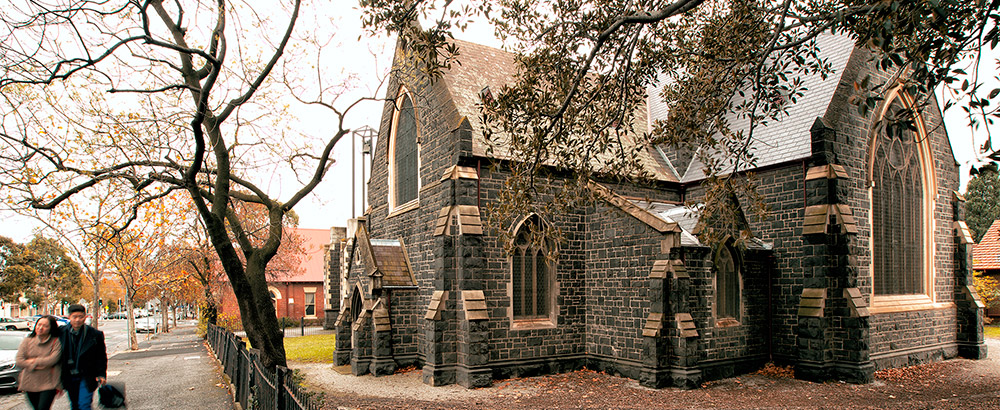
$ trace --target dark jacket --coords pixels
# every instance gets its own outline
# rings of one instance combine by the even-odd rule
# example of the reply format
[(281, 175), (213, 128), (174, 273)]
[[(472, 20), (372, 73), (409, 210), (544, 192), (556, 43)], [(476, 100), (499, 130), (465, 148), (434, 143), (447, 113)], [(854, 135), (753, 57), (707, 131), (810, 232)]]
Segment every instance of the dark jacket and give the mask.
[(71, 329), (69, 325), (60, 327), (60, 340), (63, 352), (61, 360), (62, 372), (62, 379), (64, 386), (71, 377), (74, 367), (69, 364), (72, 352), (79, 347), (79, 375), (87, 384), (89, 390), (96, 390), (98, 386), (97, 377), (106, 378), (107, 368), (107, 357), (105, 341), (103, 332), (87, 325), (82, 325), (83, 341), (70, 347)]

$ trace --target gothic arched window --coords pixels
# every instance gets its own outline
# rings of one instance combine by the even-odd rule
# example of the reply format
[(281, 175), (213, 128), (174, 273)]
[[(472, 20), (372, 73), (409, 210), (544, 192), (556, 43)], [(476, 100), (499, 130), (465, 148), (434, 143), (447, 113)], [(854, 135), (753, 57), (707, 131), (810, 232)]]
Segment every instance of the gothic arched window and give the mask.
[(549, 245), (538, 245), (547, 241), (539, 238), (542, 226), (540, 218), (533, 214), (521, 224), (514, 238), (514, 250), (511, 258), (512, 274), (512, 314), (514, 320), (550, 318), (552, 310), (552, 294), (554, 270), (554, 263), (547, 258)]
[(739, 320), (741, 307), (741, 289), (739, 265), (733, 249), (728, 245), (720, 245), (716, 251), (714, 261), (716, 290), (715, 301), (716, 319), (730, 319)]
[(926, 135), (919, 117), (914, 116), (907, 95), (898, 93), (890, 96), (872, 134), (870, 163), (871, 193), (873, 292), (875, 296), (918, 294), (929, 294), (927, 287), (929, 267), (926, 262), (929, 205), (927, 197), (931, 192), (927, 185), (926, 149), (921, 146)]
[(397, 101), (389, 147), (389, 176), (390, 208), (397, 208), (417, 199), (420, 183), (418, 174), (419, 170), (418, 147), (418, 133), (415, 109), (409, 94), (403, 91)]

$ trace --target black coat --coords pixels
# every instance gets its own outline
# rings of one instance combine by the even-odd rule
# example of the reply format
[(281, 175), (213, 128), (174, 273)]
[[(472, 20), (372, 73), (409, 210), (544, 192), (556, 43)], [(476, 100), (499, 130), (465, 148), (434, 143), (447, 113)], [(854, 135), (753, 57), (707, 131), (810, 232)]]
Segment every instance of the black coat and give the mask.
[[(79, 375), (87, 384), (89, 390), (96, 390), (98, 386), (97, 377), (106, 378), (107, 368), (107, 357), (105, 341), (103, 332), (87, 325), (83, 325), (81, 332), (85, 329), (84, 338), (80, 346)], [(62, 356), (61, 360), (63, 385), (67, 383), (71, 376), (72, 367), (68, 364), (70, 353), (74, 347), (69, 347), (70, 326), (66, 325), (60, 328), (60, 341), (62, 345)]]

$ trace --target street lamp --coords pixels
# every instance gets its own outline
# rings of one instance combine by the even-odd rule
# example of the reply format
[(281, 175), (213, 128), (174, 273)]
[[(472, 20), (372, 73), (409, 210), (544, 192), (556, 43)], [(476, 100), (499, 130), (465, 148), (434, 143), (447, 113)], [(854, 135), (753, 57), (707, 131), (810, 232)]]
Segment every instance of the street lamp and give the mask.
[(364, 203), (365, 199), (364, 186), (365, 173), (364, 166), (364, 155), (371, 155), (371, 140), (378, 133), (375, 129), (367, 125), (361, 127), (352, 131), (351, 145), (352, 157), (352, 173), (351, 177), (352, 185), (352, 202), (351, 206), (352, 210), (352, 218), (357, 216), (355, 207), (356, 201), (356, 176), (355, 172), (356, 168), (355, 159), (357, 152), (355, 142), (360, 136), (362, 140), (362, 212), (364, 212)]

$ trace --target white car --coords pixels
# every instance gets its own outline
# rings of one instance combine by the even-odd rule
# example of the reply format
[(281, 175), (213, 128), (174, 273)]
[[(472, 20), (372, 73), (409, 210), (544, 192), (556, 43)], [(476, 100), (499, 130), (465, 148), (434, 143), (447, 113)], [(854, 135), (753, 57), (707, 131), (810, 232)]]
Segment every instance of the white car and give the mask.
[(20, 369), (15, 366), (15, 357), (19, 346), (22, 340), (27, 336), (28, 332), (18, 331), (0, 331), (0, 389), (9, 389), (16, 388)]
[(159, 324), (155, 317), (148, 316), (141, 319), (135, 319), (135, 333), (154, 333), (158, 330)]
[(7, 330), (21, 330), (25, 331), (29, 330), (32, 325), (34, 325), (25, 319), (7, 318), (0, 318), (0, 329)]

